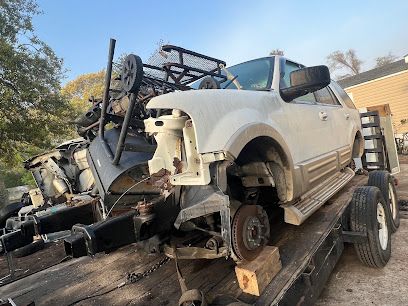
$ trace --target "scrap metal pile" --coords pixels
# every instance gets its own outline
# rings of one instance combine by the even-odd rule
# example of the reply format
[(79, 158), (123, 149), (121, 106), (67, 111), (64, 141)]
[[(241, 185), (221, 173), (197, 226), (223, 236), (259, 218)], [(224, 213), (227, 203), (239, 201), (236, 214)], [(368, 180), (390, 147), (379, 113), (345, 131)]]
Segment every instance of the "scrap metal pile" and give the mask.
[[(112, 76), (112, 70), (115, 41), (111, 40), (103, 100), (92, 100), (92, 108), (76, 120), (77, 131), (82, 138), (62, 144), (53, 151), (32, 158), (25, 163), (26, 169), (32, 172), (38, 188), (31, 190), (24, 203), (2, 217), (4, 234), (0, 239), (0, 252), (11, 252), (31, 244), (34, 236), (45, 238), (47, 234), (71, 230), (73, 234), (65, 240), (66, 253), (75, 257), (111, 250), (133, 242), (141, 242), (149, 252), (159, 252), (166, 249), (170, 253), (171, 234), (175, 230), (174, 223), (180, 212), (180, 187), (166, 189), (166, 173), (149, 174), (148, 163), (156, 149), (156, 142), (153, 136), (145, 132), (144, 119), (170, 114), (171, 110), (148, 110), (145, 105), (154, 97), (176, 91), (192, 90), (191, 84), (195, 82), (199, 88), (212, 88), (215, 77), (220, 82), (228, 81), (222, 71), (223, 61), (172, 45), (164, 45), (144, 64), (137, 55), (131, 54), (124, 59), (120, 75)], [(191, 257), (200, 249), (198, 257), (212, 258), (228, 255), (227, 249), (221, 246), (221, 234), (214, 235), (216, 228), (212, 219), (210, 228), (204, 229), (191, 222), (183, 225), (182, 231), (194, 231), (195, 235), (177, 236), (181, 243), (186, 239), (190, 245), (192, 240), (202, 241), (196, 234), (204, 232), (210, 233), (210, 239), (199, 248), (192, 248), (192, 254), (181, 248), (181, 257)]]
[[(112, 75), (115, 40), (111, 40), (106, 74), (104, 95), (101, 100), (91, 98), (92, 107), (75, 121), (80, 139), (67, 142), (54, 150), (32, 158), (25, 163), (26, 168), (33, 173), (38, 188), (32, 190), (21, 205), (0, 216), (6, 225), (0, 238), (0, 253), (31, 253), (37, 250), (38, 241), (48, 240), (50, 233), (60, 237), (69, 230), (69, 235), (64, 240), (65, 251), (68, 256), (77, 257), (110, 251), (131, 243), (138, 243), (148, 253), (163, 253), (169, 258), (186, 259), (232, 257), (235, 261), (252, 260), (258, 256), (269, 239), (269, 225), (268, 216), (262, 206), (258, 205), (260, 182), (241, 184), (241, 175), (250, 177), (256, 174), (268, 176), (266, 167), (253, 162), (248, 167), (237, 165), (222, 152), (211, 152), (202, 156), (198, 154), (193, 122), (187, 113), (166, 104), (161, 107), (146, 107), (153, 98), (159, 99), (177, 96), (177, 92), (201, 89), (242, 88), (236, 78), (226, 69), (224, 61), (175, 46), (164, 45), (144, 64), (138, 55), (130, 54), (123, 60), (120, 73)], [(196, 290), (188, 291), (178, 268), (184, 300), (204, 301), (202, 293)]]

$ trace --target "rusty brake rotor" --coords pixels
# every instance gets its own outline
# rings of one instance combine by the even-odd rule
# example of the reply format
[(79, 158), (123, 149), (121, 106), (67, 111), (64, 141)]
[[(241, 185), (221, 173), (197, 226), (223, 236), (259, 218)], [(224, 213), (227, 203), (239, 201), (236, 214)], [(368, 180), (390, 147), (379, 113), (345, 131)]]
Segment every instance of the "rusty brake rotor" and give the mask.
[(241, 205), (235, 214), (232, 223), (232, 240), (233, 250), (238, 259), (250, 261), (256, 258), (262, 250), (264, 245), (268, 242), (270, 234), (270, 229), (268, 217), (265, 211), (261, 206), (255, 205)]

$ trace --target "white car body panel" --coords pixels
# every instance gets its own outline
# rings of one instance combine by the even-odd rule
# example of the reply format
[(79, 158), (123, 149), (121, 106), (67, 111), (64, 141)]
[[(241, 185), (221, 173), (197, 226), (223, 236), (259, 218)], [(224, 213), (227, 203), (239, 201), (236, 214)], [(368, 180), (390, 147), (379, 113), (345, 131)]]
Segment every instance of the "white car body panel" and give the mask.
[[(357, 134), (361, 132), (360, 118), (357, 109), (348, 107), (336, 91), (335, 87), (330, 85), (331, 90), (341, 105), (331, 105), (302, 101), (302, 97), (286, 103), (281, 97), (279, 91), (280, 70), (282, 57), (276, 56), (272, 84), (270, 90), (259, 91), (228, 89), (194, 90), (171, 93), (152, 98), (146, 107), (150, 109), (175, 109), (186, 113), (192, 120), (196, 142), (193, 147), (201, 157), (200, 166), (203, 169), (207, 168), (205, 154), (222, 152), (227, 156), (238, 157), (240, 151), (246, 143), (257, 137), (274, 135), (278, 137), (277, 141), (283, 148), (288, 158), (292, 174), (291, 182), (287, 183), (294, 186), (294, 192), (288, 195), (286, 199), (291, 200), (314, 187), (334, 171), (338, 171), (347, 166), (351, 159), (354, 141)], [(250, 134), (246, 134), (254, 124), (258, 126), (256, 133), (253, 128)], [(230, 144), (237, 140), (241, 142), (238, 148)], [(173, 163), (170, 158), (167, 163)], [(197, 176), (202, 175), (197, 171)], [(197, 179), (195, 184), (200, 184)]]
[(193, 90), (195, 91), (177, 92), (171, 93), (153, 98), (146, 107), (152, 109), (156, 108), (169, 109), (179, 109), (186, 113), (192, 118), (195, 129), (197, 142), (197, 149), (200, 154), (211, 152), (223, 151), (226, 147), (228, 142), (236, 132), (246, 125), (256, 123), (264, 123), (272, 127), (283, 135), (289, 135), (285, 139), (290, 147), (295, 146), (297, 141), (293, 134), (284, 133), (284, 130), (291, 129), (296, 129), (294, 122), (287, 117), (282, 108), (282, 106), (273, 92), (234, 90)]

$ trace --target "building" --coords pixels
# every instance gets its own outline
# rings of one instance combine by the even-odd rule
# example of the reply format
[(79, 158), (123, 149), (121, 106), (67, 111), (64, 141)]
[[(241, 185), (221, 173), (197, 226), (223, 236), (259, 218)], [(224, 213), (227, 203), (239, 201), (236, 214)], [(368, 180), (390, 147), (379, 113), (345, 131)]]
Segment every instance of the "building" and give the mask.
[(399, 134), (408, 132), (408, 53), (404, 58), (400, 60), (341, 80), (338, 82), (352, 98), (357, 108), (367, 107), (388, 104), (392, 114), (394, 132)]

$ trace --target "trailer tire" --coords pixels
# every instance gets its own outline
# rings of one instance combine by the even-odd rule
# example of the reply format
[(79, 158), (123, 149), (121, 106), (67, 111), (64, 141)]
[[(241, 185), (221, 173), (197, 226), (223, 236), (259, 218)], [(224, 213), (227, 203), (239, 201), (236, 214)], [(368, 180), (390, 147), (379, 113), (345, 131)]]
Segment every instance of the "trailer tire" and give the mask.
[(44, 249), (45, 244), (43, 239), (39, 239), (41, 240), (37, 240), (29, 244), (19, 248), (13, 251), (13, 256), (17, 258), (19, 258), (27, 256), (32, 254), (40, 250)]
[(364, 242), (355, 243), (354, 246), (360, 261), (366, 265), (372, 267), (381, 268), (385, 266), (389, 260), (391, 255), (391, 240), (389, 220), (390, 210), (388, 205), (386, 205), (380, 190), (374, 186), (364, 186), (358, 188), (354, 191), (351, 203), (350, 220), (350, 226), (352, 231), (358, 232), (367, 234)]
[(400, 219), (398, 199), (395, 186), (394, 180), (389, 172), (381, 170), (376, 170), (378, 171), (373, 171), (369, 173), (368, 186), (375, 186), (379, 188), (386, 202), (390, 208), (390, 228), (392, 233), (396, 232), (400, 224)]

